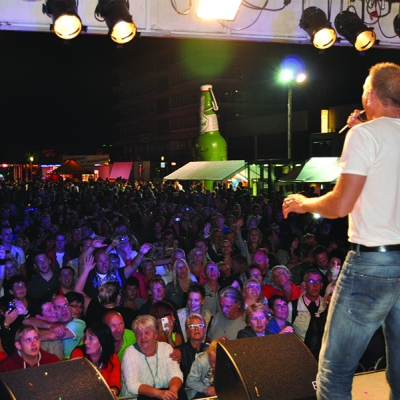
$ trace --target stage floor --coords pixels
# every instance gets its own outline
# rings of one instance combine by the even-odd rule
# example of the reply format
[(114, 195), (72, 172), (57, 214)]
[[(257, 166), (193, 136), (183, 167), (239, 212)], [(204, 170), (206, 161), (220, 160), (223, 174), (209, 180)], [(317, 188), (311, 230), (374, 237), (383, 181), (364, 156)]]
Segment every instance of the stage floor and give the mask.
[(352, 392), (353, 400), (366, 400), (373, 399), (382, 400), (389, 399), (389, 386), (387, 382), (384, 369), (381, 371), (374, 371), (357, 374), (354, 379), (353, 384), (353, 388)]

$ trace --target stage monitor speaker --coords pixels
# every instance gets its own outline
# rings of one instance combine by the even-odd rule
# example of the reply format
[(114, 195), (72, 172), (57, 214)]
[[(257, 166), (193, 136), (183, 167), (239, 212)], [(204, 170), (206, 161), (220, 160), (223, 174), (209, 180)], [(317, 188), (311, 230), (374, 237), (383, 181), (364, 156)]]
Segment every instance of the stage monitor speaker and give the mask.
[(279, 334), (262, 337), (233, 340), (229, 340), (224, 343), (218, 343), (217, 350), (214, 385), (219, 400), (254, 400), (309, 400), (316, 399), (316, 388), (317, 362), (311, 353), (301, 340), (294, 334)]
[(0, 373), (0, 400), (56, 400), (60, 399), (65, 400), (114, 400), (113, 395), (104, 379), (97, 369), (86, 358), (79, 358), (22, 370)]

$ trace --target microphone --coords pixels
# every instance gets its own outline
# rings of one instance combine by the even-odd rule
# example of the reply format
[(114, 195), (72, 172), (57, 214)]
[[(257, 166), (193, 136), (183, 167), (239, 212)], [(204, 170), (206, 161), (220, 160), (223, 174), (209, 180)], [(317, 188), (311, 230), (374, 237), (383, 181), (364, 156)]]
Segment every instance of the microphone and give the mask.
[[(365, 117), (361, 117), (361, 115), (365, 114), (365, 110), (361, 110), (357, 118), (361, 121), (365, 122), (366, 121)], [(349, 128), (351, 128), (346, 124), (338, 133), (340, 134), (345, 130)]]

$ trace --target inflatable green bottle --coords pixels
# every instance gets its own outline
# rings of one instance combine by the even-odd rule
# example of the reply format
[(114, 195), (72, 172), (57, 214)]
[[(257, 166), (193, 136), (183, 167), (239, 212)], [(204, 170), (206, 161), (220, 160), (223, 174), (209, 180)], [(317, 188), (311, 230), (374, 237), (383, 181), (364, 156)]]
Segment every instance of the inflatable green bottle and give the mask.
[(195, 161), (222, 161), (227, 160), (227, 145), (225, 140), (221, 135), (219, 131), (218, 120), (216, 113), (218, 106), (212, 90), (212, 85), (203, 85), (201, 88), (200, 111), (200, 134), (195, 143), (194, 148), (194, 155)]

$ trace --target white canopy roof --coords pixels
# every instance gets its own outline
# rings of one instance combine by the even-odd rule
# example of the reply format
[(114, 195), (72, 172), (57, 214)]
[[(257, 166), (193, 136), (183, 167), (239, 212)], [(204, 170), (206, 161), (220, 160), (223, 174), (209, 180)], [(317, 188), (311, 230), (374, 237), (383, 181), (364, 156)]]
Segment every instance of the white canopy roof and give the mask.
[(288, 174), (279, 179), (279, 184), (296, 183), (331, 183), (336, 182), (340, 174), (340, 168), (339, 166), (340, 158), (336, 157), (312, 157), (302, 165), (296, 168)]
[(190, 162), (164, 178), (164, 180), (199, 180), (222, 181), (229, 179), (245, 168), (245, 160), (232, 160), (230, 161), (212, 161)]

